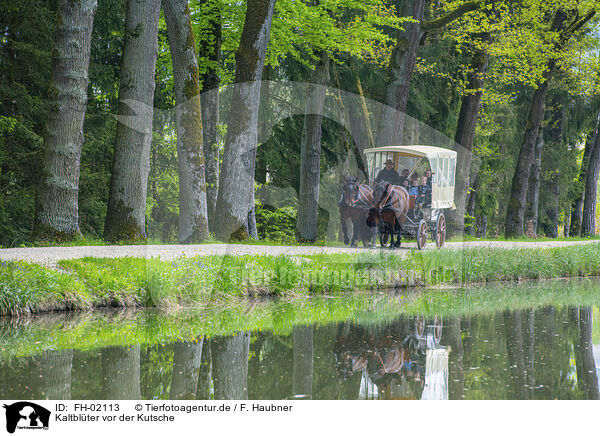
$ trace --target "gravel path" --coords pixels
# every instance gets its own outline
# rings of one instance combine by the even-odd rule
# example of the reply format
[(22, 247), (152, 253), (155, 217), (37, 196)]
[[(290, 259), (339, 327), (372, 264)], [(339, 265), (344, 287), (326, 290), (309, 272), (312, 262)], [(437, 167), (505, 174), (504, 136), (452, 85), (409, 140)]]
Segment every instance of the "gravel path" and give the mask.
[[(362, 248), (305, 246), (274, 246), (223, 244), (202, 244), (198, 245), (146, 245), (51, 247), (19, 248), (0, 249), (0, 261), (9, 261), (20, 260), (55, 267), (59, 260), (87, 257), (111, 258), (128, 257), (160, 258), (164, 260), (171, 260), (182, 256), (233, 255), (258, 254), (277, 255), (281, 254), (299, 256), (322, 253), (332, 254), (341, 253), (380, 252), (380, 248), (366, 250)], [(553, 241), (531, 242), (484, 241), (452, 242), (446, 243), (445, 249), (455, 249), (479, 247), (510, 248), (544, 248), (595, 243), (600, 241), (592, 240), (590, 241)], [(402, 243), (402, 248), (392, 251), (398, 255), (404, 255), (411, 249), (416, 249), (416, 243), (412, 242)], [(426, 249), (435, 249), (435, 244), (429, 242)]]

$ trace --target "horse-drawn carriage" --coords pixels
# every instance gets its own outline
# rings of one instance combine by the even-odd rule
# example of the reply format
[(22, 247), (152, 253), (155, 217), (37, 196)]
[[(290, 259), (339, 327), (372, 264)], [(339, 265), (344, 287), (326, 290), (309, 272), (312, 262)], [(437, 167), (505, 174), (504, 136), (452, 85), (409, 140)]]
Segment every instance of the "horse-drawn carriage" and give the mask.
[[(454, 207), (454, 194), (456, 159), (456, 151), (438, 147), (419, 145), (409, 146), (390, 146), (374, 148), (364, 150), (367, 160), (369, 184), (360, 185), (352, 178), (346, 181), (339, 209), (345, 211), (342, 216), (366, 216), (366, 224), (379, 230), (381, 246), (385, 245), (390, 237), (390, 248), (399, 246), (401, 237), (416, 238), (418, 249), (424, 249), (429, 235), (438, 248), (442, 247), (446, 238), (446, 221), (443, 210)], [(429, 175), (420, 180), (428, 196), (413, 195), (420, 190), (414, 177), (418, 172)], [(386, 171), (399, 177), (397, 181), (376, 180)], [(407, 180), (416, 186), (399, 186)], [(399, 176), (399, 171), (403, 171), (403, 177)], [(396, 244), (393, 236), (397, 235)], [(384, 172), (387, 161), (388, 167)], [(343, 224), (344, 235), (346, 231)]]
[[(406, 207), (398, 209), (392, 201), (382, 202), (375, 205), (383, 210), (392, 210), (396, 216), (399, 225), (398, 234), (412, 238), (416, 238), (418, 249), (424, 248), (429, 234), (439, 249), (443, 245), (446, 238), (446, 220), (442, 210), (449, 208), (454, 208), (454, 194), (456, 159), (457, 152), (439, 147), (420, 145), (409, 146), (390, 146), (367, 149), (364, 152), (367, 158), (370, 185), (374, 188), (374, 198), (378, 198), (376, 178), (378, 173), (383, 169), (386, 161), (391, 160), (393, 168), (397, 173), (408, 170), (408, 179), (418, 171), (422, 174), (429, 172), (430, 176), (427, 181), (429, 196), (426, 201), (421, 202), (413, 195), (408, 196), (408, 211)], [(379, 226), (382, 245), (384, 245), (387, 239)]]

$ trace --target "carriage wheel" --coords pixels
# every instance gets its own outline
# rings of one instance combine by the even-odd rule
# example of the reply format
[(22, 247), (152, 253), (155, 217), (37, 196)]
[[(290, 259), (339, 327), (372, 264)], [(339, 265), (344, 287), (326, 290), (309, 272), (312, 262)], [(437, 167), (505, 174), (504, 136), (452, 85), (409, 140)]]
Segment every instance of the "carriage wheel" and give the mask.
[(424, 249), (425, 246), (427, 241), (427, 234), (428, 228), (427, 224), (424, 220), (420, 220), (417, 235), (417, 245), (419, 250)]
[(438, 217), (436, 227), (436, 233), (435, 231), (436, 239), (436, 244), (437, 248), (441, 248), (444, 244), (446, 236), (446, 229), (445, 218), (443, 214), (440, 214)]

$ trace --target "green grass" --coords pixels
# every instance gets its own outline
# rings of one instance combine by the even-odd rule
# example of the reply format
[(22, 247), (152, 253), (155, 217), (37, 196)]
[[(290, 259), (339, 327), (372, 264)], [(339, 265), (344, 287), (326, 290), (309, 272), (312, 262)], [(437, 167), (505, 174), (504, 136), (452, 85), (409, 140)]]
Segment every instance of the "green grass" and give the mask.
[(14, 315), (53, 310), (84, 309), (94, 306), (126, 307), (137, 306), (169, 307), (194, 305), (266, 295), (287, 296), (330, 294), (364, 290), (449, 285), (455, 286), (500, 281), (515, 281), (569, 277), (600, 276), (600, 243), (543, 249), (510, 249), (482, 248), (455, 250), (410, 251), (403, 257), (386, 251), (351, 254), (320, 254), (297, 257), (255, 255), (182, 258), (169, 262), (157, 259), (127, 258), (110, 259), (90, 258), (60, 261), (59, 265), (64, 272), (58, 272), (39, 266), (21, 262), (0, 264), (0, 315)]

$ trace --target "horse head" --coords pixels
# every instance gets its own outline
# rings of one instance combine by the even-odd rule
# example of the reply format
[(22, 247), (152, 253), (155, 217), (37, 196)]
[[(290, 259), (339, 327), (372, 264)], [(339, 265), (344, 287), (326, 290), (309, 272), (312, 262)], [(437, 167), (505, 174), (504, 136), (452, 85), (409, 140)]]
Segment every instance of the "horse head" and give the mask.
[(351, 206), (355, 203), (359, 190), (359, 185), (356, 177), (352, 176), (346, 176), (344, 179), (345, 182), (343, 186), (343, 191), (342, 196), (344, 201), (346, 205)]
[(376, 203), (375, 207), (381, 210), (386, 197), (388, 193), (388, 189), (390, 185), (390, 183), (386, 181), (383, 181), (376, 183), (375, 187), (373, 191), (373, 198)]

